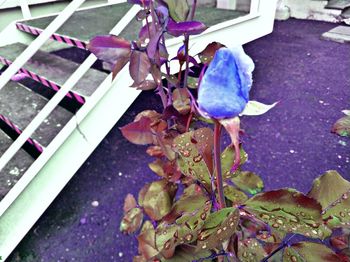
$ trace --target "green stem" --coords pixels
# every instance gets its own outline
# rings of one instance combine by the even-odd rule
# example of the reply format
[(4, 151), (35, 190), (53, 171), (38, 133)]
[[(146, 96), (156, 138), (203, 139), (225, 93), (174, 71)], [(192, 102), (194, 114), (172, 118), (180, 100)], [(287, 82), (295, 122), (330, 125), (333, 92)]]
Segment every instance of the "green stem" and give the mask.
[(220, 145), (221, 131), (222, 127), (220, 123), (216, 120), (215, 119), (214, 132), (214, 161), (215, 165), (216, 183), (218, 193), (218, 197), (219, 207), (221, 209), (226, 207), (224, 192), (223, 187), (223, 182), (221, 166), (221, 150)]

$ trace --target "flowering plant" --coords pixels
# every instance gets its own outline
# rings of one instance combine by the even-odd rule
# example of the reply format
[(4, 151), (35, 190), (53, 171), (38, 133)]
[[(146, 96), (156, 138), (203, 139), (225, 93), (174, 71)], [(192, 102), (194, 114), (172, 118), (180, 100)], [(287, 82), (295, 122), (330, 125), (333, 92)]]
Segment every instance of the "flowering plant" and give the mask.
[[(195, 56), (190, 56), (188, 36), (204, 32), (207, 28), (203, 23), (194, 20), (197, 1), (191, 6), (184, 0), (128, 0), (142, 7), (136, 18), (145, 21), (137, 40), (129, 41), (115, 35), (97, 36), (89, 42), (89, 50), (108, 63), (115, 77), (128, 62), (131, 77), (134, 81), (132, 87), (144, 90), (154, 90), (160, 96), (163, 107), (163, 112), (148, 110), (139, 113), (132, 122), (120, 129), (124, 137), (132, 143), (147, 146), (146, 153), (155, 159), (149, 166), (150, 171), (157, 175), (158, 179), (143, 186), (139, 192), (137, 199), (129, 193), (125, 198), (124, 213), (119, 229), (126, 234), (137, 234), (139, 254), (132, 261), (263, 261), (283, 258), (283, 261), (348, 261), (349, 246), (345, 235), (330, 238), (332, 247), (324, 245), (323, 241), (332, 235), (332, 230), (349, 225), (350, 221), (350, 182), (346, 181), (335, 171), (329, 171), (315, 180), (311, 190), (307, 195), (290, 188), (263, 192), (264, 184), (258, 175), (242, 169), (248, 157), (239, 140), (240, 115), (260, 115), (273, 108), (276, 104), (265, 105), (256, 101), (249, 101), (249, 92), (252, 86), (253, 61), (246, 55), (241, 47), (228, 47), (216, 42), (211, 43), (201, 52)], [(170, 59), (165, 42), (166, 34), (175, 37), (183, 37), (184, 43), (174, 58)], [(222, 151), (220, 140), (222, 126), (229, 133), (232, 143)], [(178, 61), (180, 68), (179, 74), (171, 75), (170, 60)], [(292, 238), (297, 234), (304, 236), (304, 241), (291, 243)]]

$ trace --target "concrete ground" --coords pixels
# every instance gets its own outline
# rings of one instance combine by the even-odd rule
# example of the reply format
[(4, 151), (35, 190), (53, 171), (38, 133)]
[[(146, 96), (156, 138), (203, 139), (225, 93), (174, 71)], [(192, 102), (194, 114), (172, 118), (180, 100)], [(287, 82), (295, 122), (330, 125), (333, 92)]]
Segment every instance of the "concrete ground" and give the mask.
[[(255, 60), (254, 83), (250, 98), (267, 103), (282, 101), (277, 107), (261, 117), (246, 117), (242, 119), (242, 127), (246, 133), (243, 139), (243, 145), (249, 155), (249, 161), (243, 169), (254, 171), (264, 179), (267, 190), (283, 187), (293, 187), (303, 192), (308, 191), (314, 178), (331, 169), (339, 171), (346, 179), (350, 180), (350, 140), (330, 133), (331, 125), (342, 116), (341, 110), (350, 108), (350, 45), (320, 40), (321, 34), (333, 28), (335, 24), (291, 19), (283, 22), (276, 22), (274, 33), (245, 46), (246, 51)], [(150, 92), (144, 92), (135, 102), (98, 147), (19, 245), (7, 261), (15, 261), (131, 261), (133, 256), (138, 251), (135, 236), (125, 236), (119, 233), (119, 225), (122, 215), (122, 205), (125, 195), (130, 192), (136, 194), (144, 183), (155, 178), (146, 165), (152, 160), (145, 153), (145, 147), (130, 144), (121, 136), (119, 128), (132, 120), (137, 113), (144, 109), (159, 108), (159, 99)]]

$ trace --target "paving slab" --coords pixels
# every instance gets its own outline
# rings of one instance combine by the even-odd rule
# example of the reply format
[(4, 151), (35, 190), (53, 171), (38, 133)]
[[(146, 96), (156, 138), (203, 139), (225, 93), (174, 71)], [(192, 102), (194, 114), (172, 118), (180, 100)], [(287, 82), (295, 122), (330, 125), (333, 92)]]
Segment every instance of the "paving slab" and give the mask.
[[(3, 115), (19, 128), (23, 131), (27, 126), (46, 104), (48, 100), (33, 92), (20, 84), (13, 82), (9, 82), (5, 87), (0, 90), (0, 114)], [(74, 114), (58, 106), (54, 110), (49, 116), (39, 127), (33, 134), (32, 138), (38, 141), (42, 146), (47, 146), (71, 118)]]
[(350, 1), (348, 0), (329, 0), (328, 3), (325, 8), (331, 9), (335, 9), (342, 10), (345, 8), (350, 7)]
[[(31, 77), (36, 80), (44, 84), (43, 77), (48, 82), (59, 87), (62, 86), (71, 75), (80, 65), (52, 54), (45, 52), (39, 50), (23, 67), (26, 70), (37, 75), (37, 77)], [(90, 96), (102, 82), (106, 78), (107, 74), (90, 68), (85, 75), (79, 80), (77, 84), (73, 87), (71, 95), (77, 94), (80, 96)], [(27, 47), (26, 45), (20, 43), (16, 43), (6, 46), (0, 47), (0, 58), (13, 62)], [(39, 80), (35, 79), (39, 77)]]
[[(56, 33), (52, 38), (57, 41), (62, 41), (70, 45), (76, 46), (80, 48), (85, 48), (90, 39), (97, 35), (106, 35), (125, 14), (129, 10), (132, 5), (126, 3), (101, 7), (89, 10), (79, 11), (73, 14), (66, 22)], [(247, 12), (241, 11), (218, 9), (213, 6), (197, 6), (195, 19), (202, 21), (208, 26), (210, 26), (248, 14)], [(36, 35), (41, 33), (53, 20), (57, 16), (51, 16), (49, 17), (35, 19), (17, 23), (17, 28), (23, 31)], [(138, 38), (139, 27), (141, 29), (141, 23), (134, 18), (119, 35), (129, 40), (134, 40)], [(104, 19), (102, 24), (100, 21), (102, 16)]]
[[(21, 148), (16, 154), (4, 168), (0, 172), (0, 202), (3, 198), (10, 190), (21, 177), (34, 161), (32, 157), (23, 150)], [(0, 156), (6, 151), (13, 141), (0, 129)]]
[(350, 43), (350, 26), (338, 26), (333, 29), (329, 31), (322, 34), (322, 38), (324, 39), (333, 41), (341, 43)]

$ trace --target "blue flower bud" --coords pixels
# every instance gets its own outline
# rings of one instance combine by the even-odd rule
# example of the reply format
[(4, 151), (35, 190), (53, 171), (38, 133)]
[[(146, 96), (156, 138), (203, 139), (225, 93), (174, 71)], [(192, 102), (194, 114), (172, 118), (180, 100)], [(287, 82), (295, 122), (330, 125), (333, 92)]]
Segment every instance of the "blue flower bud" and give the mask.
[(249, 99), (249, 93), (252, 83), (252, 72), (254, 69), (254, 64), (251, 58), (247, 55), (245, 53), (242, 47), (237, 47), (233, 48), (220, 48), (216, 53), (201, 81), (198, 93), (198, 103), (200, 111), (204, 116), (217, 119), (230, 118), (237, 116), (243, 111)]

